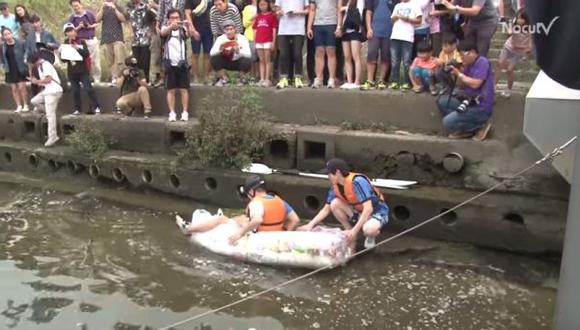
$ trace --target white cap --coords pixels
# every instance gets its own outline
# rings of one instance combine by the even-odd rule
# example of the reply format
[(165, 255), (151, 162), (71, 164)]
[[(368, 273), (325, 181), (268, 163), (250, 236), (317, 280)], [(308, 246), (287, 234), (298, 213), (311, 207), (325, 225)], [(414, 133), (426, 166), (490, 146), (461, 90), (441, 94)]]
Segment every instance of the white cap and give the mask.
[(73, 29), (75, 28), (74, 24), (73, 24), (69, 22), (67, 24), (66, 22), (63, 26), (63, 33), (65, 33), (68, 28), (73, 28)]

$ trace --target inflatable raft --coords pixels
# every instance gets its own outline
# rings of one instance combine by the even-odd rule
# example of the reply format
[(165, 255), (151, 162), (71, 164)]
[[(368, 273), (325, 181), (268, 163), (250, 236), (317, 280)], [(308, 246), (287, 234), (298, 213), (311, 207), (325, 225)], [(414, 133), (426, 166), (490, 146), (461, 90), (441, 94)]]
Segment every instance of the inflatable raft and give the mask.
[[(352, 252), (341, 229), (321, 227), (315, 231), (307, 232), (289, 231), (252, 233), (242, 238), (234, 245), (229, 244), (229, 239), (239, 228), (235, 221), (230, 219), (227, 223), (219, 225), (210, 231), (192, 234), (189, 239), (196, 244), (218, 254), (232, 257), (243, 261), (278, 266), (305, 268), (315, 269), (328, 266), (333, 267), (346, 263), (351, 256)], [(204, 221), (213, 216), (207, 210), (196, 210), (192, 217), (192, 222)], [(178, 217), (178, 227), (181, 220)]]

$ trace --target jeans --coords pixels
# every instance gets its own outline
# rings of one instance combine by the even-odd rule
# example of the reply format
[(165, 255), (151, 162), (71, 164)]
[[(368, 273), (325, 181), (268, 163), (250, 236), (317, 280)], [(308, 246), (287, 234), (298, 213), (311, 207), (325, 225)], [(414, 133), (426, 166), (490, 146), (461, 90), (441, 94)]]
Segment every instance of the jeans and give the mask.
[(295, 76), (303, 76), (303, 62), (302, 51), (304, 40), (304, 36), (300, 35), (280, 35), (279, 38), (280, 62), (280, 76), (288, 76), (289, 72), (293, 72)]
[(62, 92), (54, 93), (48, 93), (40, 92), (30, 100), (32, 105), (39, 109), (44, 109), (46, 114), (47, 121), (48, 127), (48, 141), (53, 141), (58, 138), (57, 131), (57, 116), (56, 111), (58, 103), (62, 95)]
[(431, 71), (428, 69), (418, 67), (414, 67), (411, 71), (413, 77), (420, 77), (421, 79), (422, 84), (424, 87), (428, 87), (432, 79)]
[(462, 131), (463, 132), (475, 132), (485, 124), (490, 118), (491, 114), (484, 112), (479, 105), (468, 106), (466, 112), (457, 112), (456, 110), (461, 103), (461, 102), (456, 96), (443, 95), (436, 101), (443, 118), (442, 122), (445, 129), (452, 132)]
[(92, 104), (91, 111), (100, 106), (96, 96), (95, 91), (91, 82), (88, 74), (73, 74), (75, 73), (69, 75), (69, 79), (73, 95), (74, 109), (76, 111), (82, 112), (81, 92), (81, 88), (80, 84), (82, 83), (83, 87), (86, 91)]
[[(392, 65), (391, 80), (392, 82), (401, 83), (410, 83), (410, 79), (408, 75), (409, 69), (411, 65), (412, 61), (411, 55), (412, 51), (413, 43), (400, 40), (393, 39), (391, 42), (391, 67)], [(400, 80), (401, 76), (400, 67), (402, 61), (404, 74), (403, 73), (404, 81)]]

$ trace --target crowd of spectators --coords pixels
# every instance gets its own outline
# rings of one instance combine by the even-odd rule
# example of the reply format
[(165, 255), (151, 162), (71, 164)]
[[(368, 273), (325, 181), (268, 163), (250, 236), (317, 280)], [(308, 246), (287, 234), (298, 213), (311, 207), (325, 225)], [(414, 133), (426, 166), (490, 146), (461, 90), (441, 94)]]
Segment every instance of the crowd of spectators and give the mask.
[[(70, 0), (71, 14), (63, 28), (64, 38), (57, 38), (43, 26), (41, 18), (21, 5), (15, 6), (13, 15), (6, 3), (0, 3), (0, 25), (2, 29), (1, 60), (18, 112), (29, 111), (26, 83), (34, 74), (33, 65), (25, 60), (34, 53), (50, 64), (60, 61), (66, 64), (68, 77), (74, 97), (74, 114), (102, 112), (92, 85), (102, 83), (100, 52), (104, 52), (111, 75), (109, 85), (121, 87), (121, 98), (117, 103), (117, 112), (129, 114), (140, 106), (148, 116), (151, 108), (147, 86), (166, 86), (170, 121), (177, 120), (175, 105), (176, 91), (181, 95), (181, 120), (188, 120), (189, 87), (204, 84), (222, 86), (234, 83), (282, 89), (292, 86), (302, 88), (308, 83), (313, 88), (325, 87), (352, 90), (390, 89), (411, 90), (418, 93), (425, 91), (440, 97), (437, 102), (445, 118), (444, 125), (451, 130), (450, 137), (464, 137), (487, 125), (488, 121), (479, 123), (484, 116), (478, 116), (477, 127), (456, 125), (457, 120), (449, 118), (449, 111), (468, 101), (467, 112), (456, 111), (460, 115), (468, 115), (473, 108), (484, 109), (486, 114), (491, 113), (497, 80), (504, 71), (508, 78), (508, 89), (501, 94), (508, 98), (514, 81), (514, 68), (532, 49), (530, 36), (521, 28), (513, 32), (501, 53), (495, 75), (487, 58), (491, 42), (500, 18), (493, 0), (250, 0), (137, 0), (103, 0), (102, 5), (95, 11), (84, 8), (82, 0)], [(513, 1), (517, 15), (515, 25), (527, 25), (528, 21), (521, 1)], [(91, 103), (88, 111), (83, 111), (81, 100), (81, 85), (87, 93)], [(368, 45), (366, 62), (367, 74), (363, 77), (362, 45), (366, 41)], [(308, 80), (304, 78), (303, 55), (315, 65), (308, 65)], [(123, 30), (124, 23), (131, 27), (132, 37), (126, 40)], [(471, 63), (467, 59), (471, 53), (478, 56)], [(35, 86), (32, 92), (36, 95), (42, 88)], [(483, 87), (485, 95), (474, 95)], [(499, 15), (506, 16), (503, 6)], [(456, 95), (467, 88), (466, 93)]]

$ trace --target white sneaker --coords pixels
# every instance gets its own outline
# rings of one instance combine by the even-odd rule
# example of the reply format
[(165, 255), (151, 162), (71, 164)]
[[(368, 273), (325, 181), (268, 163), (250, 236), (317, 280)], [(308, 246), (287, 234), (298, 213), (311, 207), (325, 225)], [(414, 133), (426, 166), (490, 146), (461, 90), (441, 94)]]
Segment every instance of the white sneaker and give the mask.
[(329, 79), (328, 82), (327, 86), (330, 90), (331, 89), (335, 88), (335, 80), (333, 79)]
[(374, 247), (376, 244), (375, 238), (373, 237), (366, 237), (364, 244), (364, 248), (367, 249)]
[(17, 113), (20, 113), (22, 111), (23, 107), (19, 105), (20, 106), (17, 106), (16, 110), (13, 112)]
[(101, 114), (101, 111), (99, 107), (95, 108), (94, 111), (95, 115), (97, 115)]
[(312, 88), (317, 89), (323, 86), (322, 81), (320, 80), (321, 79), (315, 78), (313, 84), (312, 83)]
[(511, 91), (507, 90), (505, 90), (501, 92), (501, 96), (504, 98), (509, 99), (511, 96)]
[(116, 87), (117, 85), (115, 80), (114, 79), (109, 83), (109, 87)]
[(225, 79), (221, 78), (215, 83), (216, 88), (217, 87), (225, 87), (227, 85), (227, 81)]
[(356, 90), (360, 89), (360, 85), (358, 84), (353, 83), (346, 89), (351, 90)]
[(45, 144), (43, 145), (46, 147), (50, 147), (57, 143), (60, 140), (59, 137), (54, 138), (56, 139), (51, 139), (47, 140)]
[(25, 105), (23, 106), (21, 111), (24, 112), (29, 112), (30, 110), (28, 105)]
[(183, 234), (187, 234), (187, 228), (188, 224), (183, 218), (178, 215), (176, 215), (176, 224), (182, 232)]
[(350, 88), (352, 84), (347, 82), (345, 83), (344, 83), (338, 88), (343, 89), (350, 89)]
[(189, 115), (187, 111), (183, 111), (181, 115), (181, 121), (188, 121), (189, 117)]
[(76, 110), (73, 112), (73, 115), (77, 116), (81, 114), (80, 111)]
[(176, 113), (172, 111), (172, 112), (169, 113), (169, 118), (167, 119), (171, 122), (172, 122), (176, 121)]

